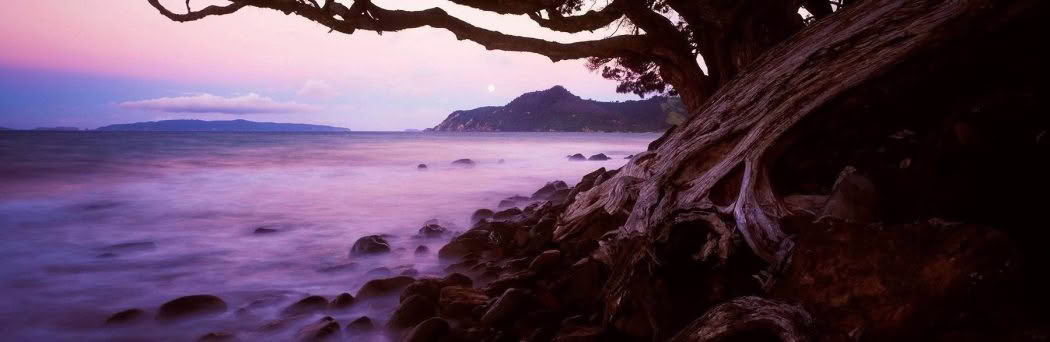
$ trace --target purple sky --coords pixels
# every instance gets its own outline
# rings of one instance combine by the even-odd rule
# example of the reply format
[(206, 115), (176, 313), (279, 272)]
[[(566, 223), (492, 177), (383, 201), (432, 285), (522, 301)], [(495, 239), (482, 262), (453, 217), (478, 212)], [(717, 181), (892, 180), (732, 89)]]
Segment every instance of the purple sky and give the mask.
[[(603, 100), (624, 100), (638, 97), (614, 93), (615, 84), (584, 68), (582, 60), (553, 63), (545, 57), (531, 54), (489, 51), (470, 41), (457, 41), (450, 32), (426, 28), (380, 35), (363, 31), (350, 35), (331, 33), (316, 23), (272, 11), (248, 8), (231, 15), (182, 24), (169, 21), (142, 0), (37, 0), (6, 3), (0, 15), (0, 126), (14, 128), (61, 126), (92, 128), (108, 124), (169, 119), (229, 119), (326, 124), (361, 130), (396, 130), (434, 126), (453, 110), (505, 104), (519, 94), (560, 84), (581, 97)], [(574, 36), (548, 32), (524, 17), (492, 15), (442, 1), (423, 0), (401, 1), (374, 1), (387, 8), (418, 9), (439, 6), (457, 16), (485, 28), (561, 41), (591, 39), (611, 35), (609, 30)], [(163, 1), (174, 11), (185, 8), (183, 0)], [(193, 0), (195, 8), (222, 1)]]

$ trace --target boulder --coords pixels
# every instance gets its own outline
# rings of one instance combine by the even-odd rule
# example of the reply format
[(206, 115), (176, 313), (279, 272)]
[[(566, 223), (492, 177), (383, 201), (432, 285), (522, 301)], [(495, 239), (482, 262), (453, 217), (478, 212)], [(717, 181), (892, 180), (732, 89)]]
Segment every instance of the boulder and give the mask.
[(560, 204), (565, 203), (568, 198), (569, 200), (569, 196), (572, 192), (572, 189), (559, 189), (550, 195), (549, 199), (552, 203), (556, 204)]
[(840, 173), (829, 197), (821, 212), (821, 216), (826, 216), (849, 220), (865, 222), (871, 221), (876, 218), (878, 207), (877, 194), (874, 184), (866, 177), (860, 174), (855, 168), (847, 166)]
[(387, 323), (388, 328), (396, 331), (410, 328), (427, 319), (437, 315), (435, 304), (429, 299), (421, 295), (414, 295), (401, 302)]
[(494, 213), (491, 209), (478, 209), (472, 214), (471, 219), (471, 224), (473, 225), (483, 220), (488, 219), (492, 217)]
[(388, 253), (391, 251), (390, 244), (382, 237), (378, 235), (370, 235), (358, 239), (353, 245), (350, 252), (350, 256), (359, 256), (381, 254)]
[(601, 263), (593, 258), (589, 257), (582, 259), (571, 266), (566, 273), (566, 278), (563, 286), (558, 293), (561, 297), (561, 301), (568, 304), (585, 305), (590, 303), (596, 300), (594, 294), (600, 292), (605, 283), (605, 272)]
[(425, 164), (418, 164), (417, 166), (417, 170), (424, 171), (428, 170), (428, 166)]
[(429, 253), (429, 249), (428, 247), (423, 245), (420, 245), (415, 249), (414, 254), (417, 255), (425, 255)]
[(352, 335), (357, 334), (362, 334), (370, 332), (375, 328), (373, 321), (369, 317), (365, 316), (362, 316), (350, 322), (346, 327), (346, 331)]
[(527, 266), (529, 271), (537, 273), (543, 273), (557, 266), (561, 259), (561, 251), (554, 249), (545, 251), (532, 260), (532, 262)]
[(442, 279), (443, 283), (447, 286), (456, 286), (471, 287), (473, 286), (473, 282), (471, 278), (463, 274), (459, 273), (451, 273)]
[(134, 323), (139, 321), (145, 316), (145, 312), (143, 310), (134, 308), (115, 313), (105, 320), (105, 325), (122, 325)]
[(481, 318), (481, 322), (488, 325), (492, 325), (506, 320), (513, 317), (524, 313), (529, 299), (529, 295), (527, 290), (516, 288), (510, 288), (505, 291), (492, 305)]
[(236, 340), (236, 337), (232, 332), (210, 332), (204, 335), (197, 339), (198, 342), (217, 342), (232, 341)]
[(423, 296), (432, 302), (438, 302), (440, 292), (444, 287), (453, 286), (463, 286), (468, 287), (472, 286), (472, 280), (468, 277), (459, 273), (452, 273), (443, 278), (426, 278), (418, 279), (403, 290), (400, 297), (400, 301), (403, 302), (408, 298), (417, 295)]
[(343, 293), (339, 295), (333, 300), (329, 304), (329, 308), (333, 310), (342, 310), (348, 308), (354, 304), (355, 298), (351, 294), (347, 293)]
[(254, 234), (258, 234), (259, 235), (276, 233), (280, 231), (279, 229), (268, 227), (258, 227), (254, 230)]
[(547, 199), (558, 190), (565, 189), (569, 188), (565, 182), (559, 180), (548, 183), (536, 191), (530, 198), (533, 200), (545, 200)]
[(222, 313), (227, 311), (227, 305), (223, 300), (218, 297), (210, 295), (192, 295), (178, 298), (165, 303), (161, 305), (157, 313), (157, 319), (163, 321), (173, 321), (198, 316), (208, 316)]
[(449, 286), (441, 289), (438, 303), (438, 309), (442, 317), (458, 318), (459, 317), (468, 317), (476, 308), (486, 304), (490, 298), (480, 290), (467, 287), (457, 286)]
[(611, 158), (606, 155), (602, 153), (598, 153), (600, 154), (596, 154), (589, 157), (588, 160), (595, 161), (601, 161), (610, 160)]
[(489, 237), (489, 231), (481, 229), (475, 229), (455, 237), (447, 244), (440, 249), (438, 253), (439, 258), (446, 259), (460, 258), (468, 254), (475, 253), (479, 254), (495, 247)]
[(497, 221), (504, 221), (513, 219), (519, 217), (519, 215), (522, 215), (522, 211), (514, 206), (510, 208), (496, 213), (492, 216), (492, 220)]
[(366, 300), (389, 295), (401, 290), (414, 282), (414, 278), (407, 276), (397, 276), (395, 277), (380, 279), (376, 279), (369, 281), (362, 286), (355, 298), (358, 300)]
[(398, 274), (404, 276), (409, 276), (414, 277), (419, 275), (420, 273), (419, 271), (413, 268), (403, 270)]
[(281, 311), (281, 316), (292, 316), (305, 314), (324, 310), (328, 307), (329, 303), (326, 298), (314, 295), (316, 296), (309, 296), (287, 307)]
[(465, 167), (474, 167), (476, 164), (473, 160), (469, 159), (459, 159), (452, 162), (453, 167), (454, 166)]
[(585, 156), (579, 153), (578, 153), (576, 154), (575, 154), (567, 156), (568, 160), (571, 161), (583, 161), (587, 159)]
[(435, 224), (427, 224), (418, 230), (418, 236), (424, 238), (428, 239), (433, 238), (439, 238), (449, 234), (449, 230), (441, 225)]
[(341, 330), (339, 324), (331, 317), (324, 317), (319, 322), (305, 326), (296, 333), (296, 341), (322, 341), (337, 338)]
[(378, 267), (368, 271), (365, 275), (367, 276), (380, 277), (387, 277), (393, 275), (393, 273), (389, 268), (385, 267)]
[(518, 204), (517, 203), (513, 201), (504, 199), (500, 201), (497, 206), (499, 208), (507, 208), (514, 207)]
[(415, 326), (412, 330), (407, 333), (401, 341), (404, 342), (433, 342), (440, 341), (450, 333), (451, 327), (447, 321), (441, 318), (433, 317), (422, 322)]

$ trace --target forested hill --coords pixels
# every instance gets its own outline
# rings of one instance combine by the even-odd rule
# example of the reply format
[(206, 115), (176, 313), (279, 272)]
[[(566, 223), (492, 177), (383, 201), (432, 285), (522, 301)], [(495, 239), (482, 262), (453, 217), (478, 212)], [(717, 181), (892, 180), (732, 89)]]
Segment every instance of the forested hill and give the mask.
[(555, 86), (550, 89), (523, 94), (504, 106), (491, 106), (453, 112), (442, 122), (431, 130), (436, 131), (473, 131), (492, 132), (497, 131), (520, 132), (552, 131), (571, 132), (600, 131), (635, 132), (657, 132), (666, 130), (674, 120), (673, 116), (669, 120), (668, 109), (673, 108), (678, 99), (659, 96), (644, 100), (617, 102), (604, 102), (582, 99), (561, 86)]

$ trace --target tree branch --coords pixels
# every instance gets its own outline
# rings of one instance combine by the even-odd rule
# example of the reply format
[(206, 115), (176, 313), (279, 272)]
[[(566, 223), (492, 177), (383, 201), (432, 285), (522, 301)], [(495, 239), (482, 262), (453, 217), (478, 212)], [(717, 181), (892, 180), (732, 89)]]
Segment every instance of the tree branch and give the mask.
[(317, 8), (302, 2), (290, 0), (232, 0), (232, 4), (220, 7), (211, 6), (200, 11), (183, 14), (172, 13), (161, 5), (158, 0), (146, 0), (168, 18), (180, 22), (196, 20), (209, 16), (228, 14), (246, 6), (277, 10), (287, 14), (295, 14), (313, 21), (339, 32), (351, 34), (358, 29), (377, 32), (406, 30), (426, 26), (448, 30), (460, 40), (471, 40), (490, 50), (496, 50), (537, 53), (545, 56), (554, 61), (592, 57), (616, 57), (633, 56), (654, 53), (645, 35), (615, 36), (603, 39), (568, 43), (553, 42), (536, 38), (510, 35), (477, 27), (450, 15), (440, 8), (434, 8), (418, 11), (392, 10), (383, 9), (366, 0), (357, 0), (350, 8), (331, 0), (322, 8)]
[(584, 31), (593, 31), (609, 25), (624, 15), (622, 5), (621, 7), (622, 0), (615, 0), (601, 10), (597, 11), (591, 10), (579, 15), (564, 17), (558, 11), (548, 10), (549, 18), (545, 19), (538, 12), (534, 12), (527, 14), (531, 19), (541, 26), (556, 31), (571, 33), (578, 33)]

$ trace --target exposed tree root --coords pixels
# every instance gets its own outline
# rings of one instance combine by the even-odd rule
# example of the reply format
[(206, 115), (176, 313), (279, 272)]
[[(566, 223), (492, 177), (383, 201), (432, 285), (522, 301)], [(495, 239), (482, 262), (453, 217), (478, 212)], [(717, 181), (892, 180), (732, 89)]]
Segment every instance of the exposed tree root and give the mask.
[(674, 342), (702, 342), (761, 341), (804, 342), (811, 341), (813, 320), (807, 312), (799, 307), (748, 295), (716, 306), (685, 328), (669, 341)]

